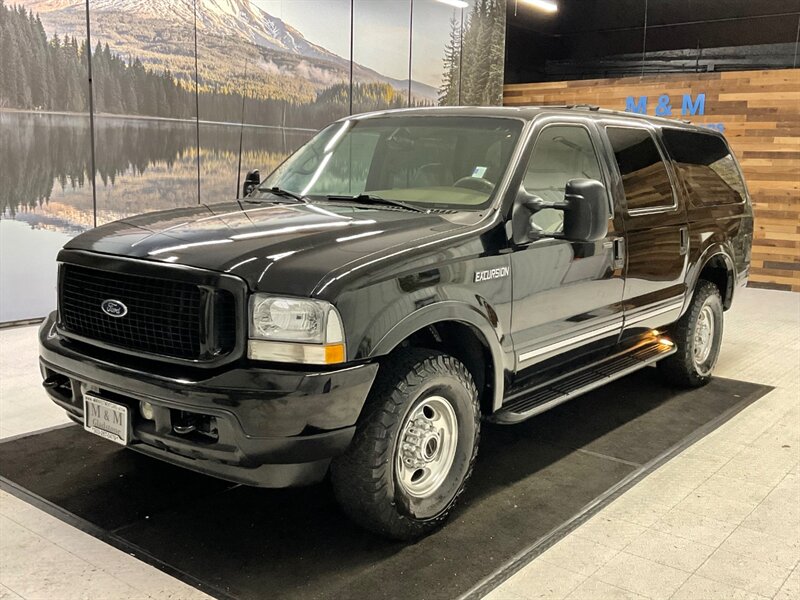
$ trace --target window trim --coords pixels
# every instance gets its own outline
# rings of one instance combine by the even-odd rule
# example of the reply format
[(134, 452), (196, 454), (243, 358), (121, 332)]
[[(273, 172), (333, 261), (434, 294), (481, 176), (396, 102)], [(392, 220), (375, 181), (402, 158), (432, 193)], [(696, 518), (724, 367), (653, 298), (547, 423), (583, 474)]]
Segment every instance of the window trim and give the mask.
[(602, 141), (594, 139), (592, 130), (587, 123), (581, 120), (565, 120), (555, 121), (545, 123), (537, 131), (535, 137), (531, 142), (529, 155), (522, 171), (522, 178), (520, 182), (520, 188), (525, 189), (524, 182), (527, 171), (531, 161), (535, 154), (536, 148), (544, 131), (549, 128), (556, 127), (577, 127), (582, 128), (586, 131), (596, 159), (602, 183), (606, 192), (607, 202), (609, 209), (609, 219), (612, 219), (614, 215), (614, 203), (611, 192), (608, 185), (608, 174), (605, 170), (603, 165), (604, 161), (598, 149), (597, 141)]
[[(608, 141), (614, 168), (619, 178), (620, 183), (625, 201), (625, 208), (626, 214), (632, 217), (650, 215), (676, 211), (679, 206), (678, 197), (676, 191), (677, 183), (676, 178), (671, 166), (671, 161), (661, 146), (660, 141), (655, 134), (655, 128), (648, 126), (637, 126), (626, 124), (617, 124), (612, 122), (603, 124), (603, 130)], [(608, 133), (608, 128), (629, 129), (647, 132), (654, 144), (658, 152), (671, 184), (672, 204), (630, 209), (628, 204), (628, 200), (615, 152)]]

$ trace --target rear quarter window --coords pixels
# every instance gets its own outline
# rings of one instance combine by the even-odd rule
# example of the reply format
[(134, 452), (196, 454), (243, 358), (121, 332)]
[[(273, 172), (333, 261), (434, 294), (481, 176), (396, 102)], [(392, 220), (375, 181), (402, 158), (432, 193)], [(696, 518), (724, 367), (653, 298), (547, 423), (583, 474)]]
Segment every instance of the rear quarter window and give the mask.
[(746, 197), (743, 179), (734, 159), (725, 141), (716, 135), (675, 129), (662, 129), (662, 136), (665, 145), (675, 165), (678, 176), (692, 206), (698, 207), (742, 203)]
[(667, 168), (649, 130), (642, 128), (607, 126), (606, 132), (612, 146), (621, 177), (629, 214), (645, 210), (649, 211), (675, 208), (676, 200)]

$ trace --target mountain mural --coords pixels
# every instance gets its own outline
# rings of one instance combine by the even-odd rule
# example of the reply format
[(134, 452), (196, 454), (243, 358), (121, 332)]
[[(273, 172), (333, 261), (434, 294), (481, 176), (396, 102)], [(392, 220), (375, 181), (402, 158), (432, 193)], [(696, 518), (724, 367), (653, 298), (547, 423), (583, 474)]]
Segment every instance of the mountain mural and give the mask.
[[(246, 88), (254, 98), (282, 99), (300, 103), (313, 101), (320, 91), (332, 85), (350, 81), (350, 57), (342, 57), (306, 39), (302, 33), (287, 23), (245, 0), (197, 0), (197, 26), (199, 83), (202, 88), (226, 91), (239, 91)], [(168, 70), (180, 81), (193, 84), (195, 7), (192, 0), (91, 0), (92, 39), (109, 45), (113, 52), (134, 56), (145, 66), (159, 71)], [(85, 4), (77, 0), (33, 0), (24, 5), (39, 15), (47, 34), (84, 38), (86, 25)], [(355, 62), (353, 66), (354, 79), (361, 83), (387, 83), (399, 93), (407, 93), (408, 81), (390, 78)], [(436, 101), (438, 91), (435, 87), (413, 80), (411, 93), (418, 99)], [(245, 64), (249, 72), (245, 78)]]
[[(462, 11), (431, 0), (415, 2), (412, 54), (409, 49), (411, 0), (357, 0), (354, 43), (364, 64), (349, 64), (349, 1), (312, 0), (89, 0), (92, 45), (87, 45), (86, 0), (0, 0), (0, 183), (0, 240), (4, 241), (0, 259), (0, 288), (8, 292), (0, 304), (0, 322), (41, 316), (53, 308), (56, 252), (70, 236), (98, 224), (144, 212), (234, 198), (242, 175), (252, 167), (268, 173), (317, 130), (348, 114), (419, 105), (496, 104), (501, 103), (506, 0), (472, 0)], [(409, 102), (406, 62), (413, 67), (412, 98)], [(93, 71), (92, 86), (88, 86), (89, 55)], [(89, 118), (89, 98), (93, 99), (94, 119)], [(16, 294), (24, 280), (25, 295)]]

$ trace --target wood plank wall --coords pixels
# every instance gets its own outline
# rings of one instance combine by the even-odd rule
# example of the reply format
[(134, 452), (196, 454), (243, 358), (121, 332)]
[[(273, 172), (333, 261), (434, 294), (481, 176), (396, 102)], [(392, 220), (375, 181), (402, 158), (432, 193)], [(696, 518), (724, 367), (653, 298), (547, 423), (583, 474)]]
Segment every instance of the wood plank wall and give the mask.
[[(723, 123), (725, 134), (742, 166), (754, 204), (755, 224), (751, 286), (800, 291), (800, 69), (673, 75), (507, 85), (504, 89), (504, 104), (508, 106), (587, 103), (624, 111), (627, 97), (648, 96), (647, 113), (654, 116), (659, 96), (670, 95), (673, 118), (687, 118), (698, 124)], [(690, 93), (694, 99), (698, 93), (705, 93), (705, 115), (681, 116), (682, 96)]]

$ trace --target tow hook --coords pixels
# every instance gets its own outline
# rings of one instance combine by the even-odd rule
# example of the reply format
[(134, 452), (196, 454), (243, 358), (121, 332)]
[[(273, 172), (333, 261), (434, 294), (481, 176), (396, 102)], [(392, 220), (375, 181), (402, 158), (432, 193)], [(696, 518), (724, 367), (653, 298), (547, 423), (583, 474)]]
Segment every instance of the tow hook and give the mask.
[(188, 434), (196, 430), (196, 426), (193, 424), (183, 424), (181, 425), (174, 425), (173, 429), (175, 433), (182, 435)]
[(213, 416), (183, 412), (178, 412), (178, 418), (173, 420), (173, 430), (175, 434), (184, 436), (192, 433), (196, 433), (206, 437), (213, 441), (217, 440), (219, 436), (216, 423), (216, 419)]
[(56, 376), (52, 376), (45, 379), (41, 384), (46, 388), (54, 388), (59, 386), (62, 382), (62, 378)]

